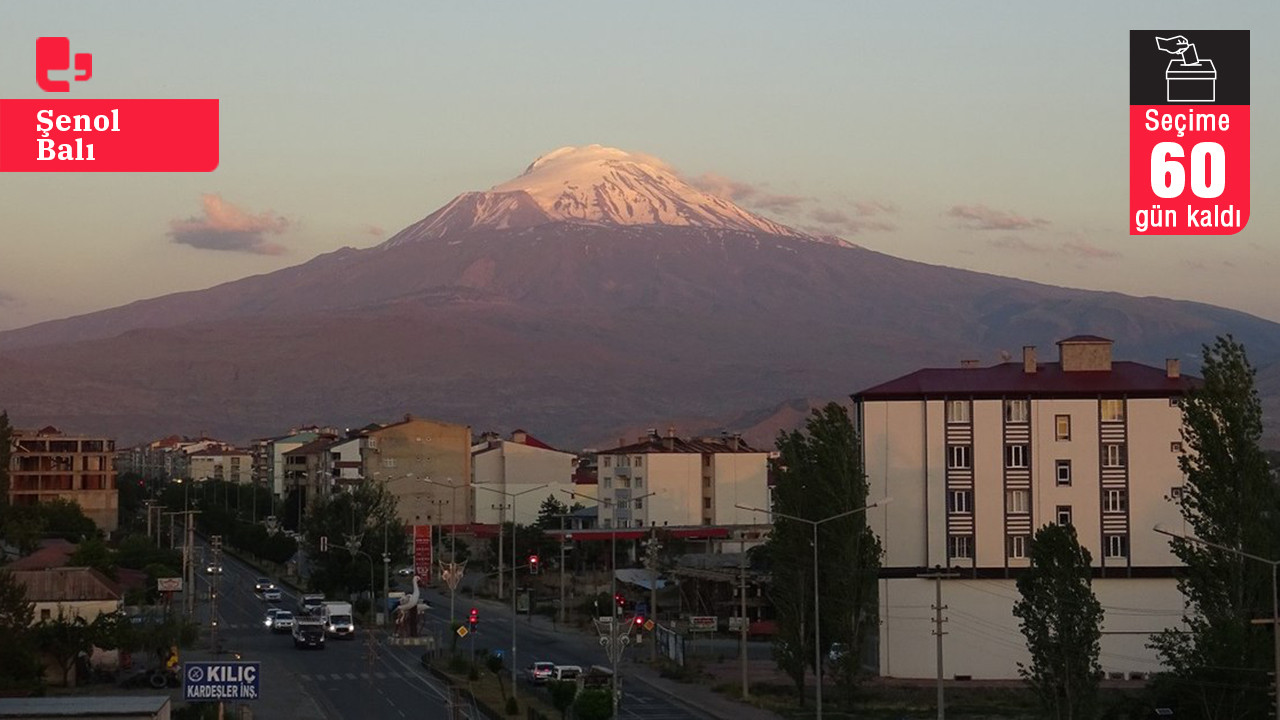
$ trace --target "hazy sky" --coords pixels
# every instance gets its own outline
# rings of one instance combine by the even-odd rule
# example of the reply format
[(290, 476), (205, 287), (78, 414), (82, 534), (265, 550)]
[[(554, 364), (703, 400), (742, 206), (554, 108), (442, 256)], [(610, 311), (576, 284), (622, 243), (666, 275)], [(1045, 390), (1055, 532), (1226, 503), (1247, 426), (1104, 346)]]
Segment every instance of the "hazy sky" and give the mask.
[[(889, 3), (853, 2), (436, 3), (190, 2), (71, 3), (46, 1), (0, 3), (0, 98), (37, 97), (33, 47), (38, 36), (70, 36), (73, 51), (94, 53), (94, 78), (71, 91), (78, 98), (188, 97), (221, 99), (221, 165), (210, 174), (0, 174), (0, 330), (271, 271), (346, 245), (372, 246), (466, 190), (486, 189), (517, 174), (538, 155), (561, 146), (599, 143), (659, 156), (688, 176), (717, 175), (750, 208), (794, 226), (820, 228), (892, 255), (1061, 285), (1209, 301), (1280, 321), (1280, 223), (1273, 208), (1280, 176), (1280, 2)], [(1163, 27), (1252, 31), (1252, 220), (1242, 234), (1217, 237), (1132, 237), (1128, 235), (1128, 30)]]

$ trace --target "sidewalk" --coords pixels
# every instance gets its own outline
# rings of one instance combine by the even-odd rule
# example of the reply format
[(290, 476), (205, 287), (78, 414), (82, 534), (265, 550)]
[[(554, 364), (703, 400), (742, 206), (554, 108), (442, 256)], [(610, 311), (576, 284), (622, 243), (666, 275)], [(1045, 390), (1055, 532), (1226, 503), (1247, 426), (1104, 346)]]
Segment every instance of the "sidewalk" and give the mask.
[[(780, 716), (776, 713), (739, 702), (715, 691), (707, 685), (695, 683), (684, 683), (662, 677), (647, 661), (649, 651), (647, 645), (637, 648), (644, 650), (643, 660), (634, 655), (624, 658), (626, 680), (639, 682), (680, 706), (690, 707), (723, 720), (777, 720)], [(596, 632), (559, 624), (549, 617), (535, 614), (529, 619), (522, 617), (519, 621), (521, 625), (527, 624), (539, 630), (550, 633), (579, 635), (587, 643), (593, 643), (597, 637)], [(510, 613), (509, 603), (486, 599), (467, 597), (466, 601), (458, 600), (474, 606), (506, 614)], [(433, 592), (447, 605), (448, 596)]]

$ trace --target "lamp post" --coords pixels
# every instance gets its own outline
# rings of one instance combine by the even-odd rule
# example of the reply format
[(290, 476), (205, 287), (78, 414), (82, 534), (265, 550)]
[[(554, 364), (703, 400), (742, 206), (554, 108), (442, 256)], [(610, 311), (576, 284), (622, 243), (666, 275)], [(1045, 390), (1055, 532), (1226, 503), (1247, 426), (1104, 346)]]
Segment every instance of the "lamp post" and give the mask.
[(1275, 711), (1280, 718), (1280, 591), (1278, 587), (1277, 578), (1280, 561), (1259, 556), (1237, 549), (1215, 543), (1193, 536), (1184, 535), (1168, 529), (1163, 524), (1157, 524), (1152, 531), (1177, 539), (1198, 544), (1270, 565), (1272, 577), (1272, 616), (1270, 623), (1273, 629), (1274, 665), (1273, 680), (1275, 684)]
[(818, 584), (819, 578), (818, 547), (818, 530), (821, 525), (836, 520), (854, 515), (891, 502), (893, 498), (887, 497), (868, 505), (832, 515), (818, 520), (813, 520), (776, 511), (740, 505), (734, 505), (738, 508), (763, 513), (771, 516), (809, 524), (812, 530), (813, 577), (814, 591), (814, 625), (816, 692), (816, 717), (821, 720), (823, 712), (822, 699), (822, 686), (823, 680), (820, 635), (820, 596)]
[[(651, 491), (638, 496), (628, 496), (626, 500), (616, 498), (592, 498), (584, 495), (584, 499), (593, 500), (599, 505), (610, 505), (614, 513), (611, 523), (611, 610), (610, 637), (602, 640), (609, 649), (612, 674), (613, 717), (617, 717), (620, 695), (620, 680), (618, 676), (618, 665), (622, 649), (621, 644), (625, 634), (620, 632), (620, 624), (618, 620), (616, 560), (618, 520), (618, 506), (623, 502), (637, 502), (658, 493)], [(576, 498), (576, 493), (566, 490), (572, 496)]]
[[(511, 621), (511, 648), (512, 698), (516, 697), (518, 680), (517, 669), (517, 651), (516, 628), (517, 624), (516, 597), (517, 570), (518, 566), (516, 559), (516, 501), (519, 496), (546, 488), (549, 484), (544, 484), (514, 493), (490, 487), (478, 483), (475, 487), (502, 495), (510, 499), (512, 512), (513, 526), (511, 541), (511, 610), (512, 614)], [(499, 556), (501, 557), (503, 549), (499, 546)]]
[[(450, 489), (451, 493), (451, 511), (450, 515), (451, 523), (450, 547), (451, 561), (456, 564), (456, 492), (466, 487), (465, 483), (461, 484), (443, 483), (424, 477), (423, 482)], [(456, 581), (449, 583), (450, 591), (450, 628), (455, 621), (455, 601), (454, 601)]]

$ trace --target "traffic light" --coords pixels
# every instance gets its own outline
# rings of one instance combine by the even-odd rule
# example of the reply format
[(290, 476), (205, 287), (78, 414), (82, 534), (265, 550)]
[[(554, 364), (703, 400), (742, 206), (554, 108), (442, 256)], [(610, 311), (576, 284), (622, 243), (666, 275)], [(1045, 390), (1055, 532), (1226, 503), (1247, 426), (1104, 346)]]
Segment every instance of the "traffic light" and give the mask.
[(622, 594), (615, 594), (614, 599), (616, 604), (619, 609), (624, 609), (626, 601)]
[(470, 629), (473, 631), (475, 630), (478, 624), (478, 609), (473, 607), (470, 611), (469, 620)]
[(634, 624), (637, 630), (641, 629), (645, 622), (645, 617), (641, 615), (637, 615), (634, 620)]
[(529, 571), (531, 575), (536, 575), (539, 571), (539, 559), (538, 555), (534, 554), (528, 556), (528, 561)]

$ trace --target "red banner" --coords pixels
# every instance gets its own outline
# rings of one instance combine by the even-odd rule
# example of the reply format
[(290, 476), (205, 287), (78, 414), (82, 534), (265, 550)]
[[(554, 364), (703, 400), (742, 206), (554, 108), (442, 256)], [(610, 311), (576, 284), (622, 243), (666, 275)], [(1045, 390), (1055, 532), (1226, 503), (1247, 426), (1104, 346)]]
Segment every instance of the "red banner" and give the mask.
[(429, 584), (432, 579), (433, 550), (432, 541), (432, 525), (413, 525), (413, 532), (414, 562), (415, 573), (419, 578), (421, 584)]
[(219, 163), (219, 101), (215, 99), (132, 99), (128, 100), (0, 99), (0, 172), (212, 172)]

